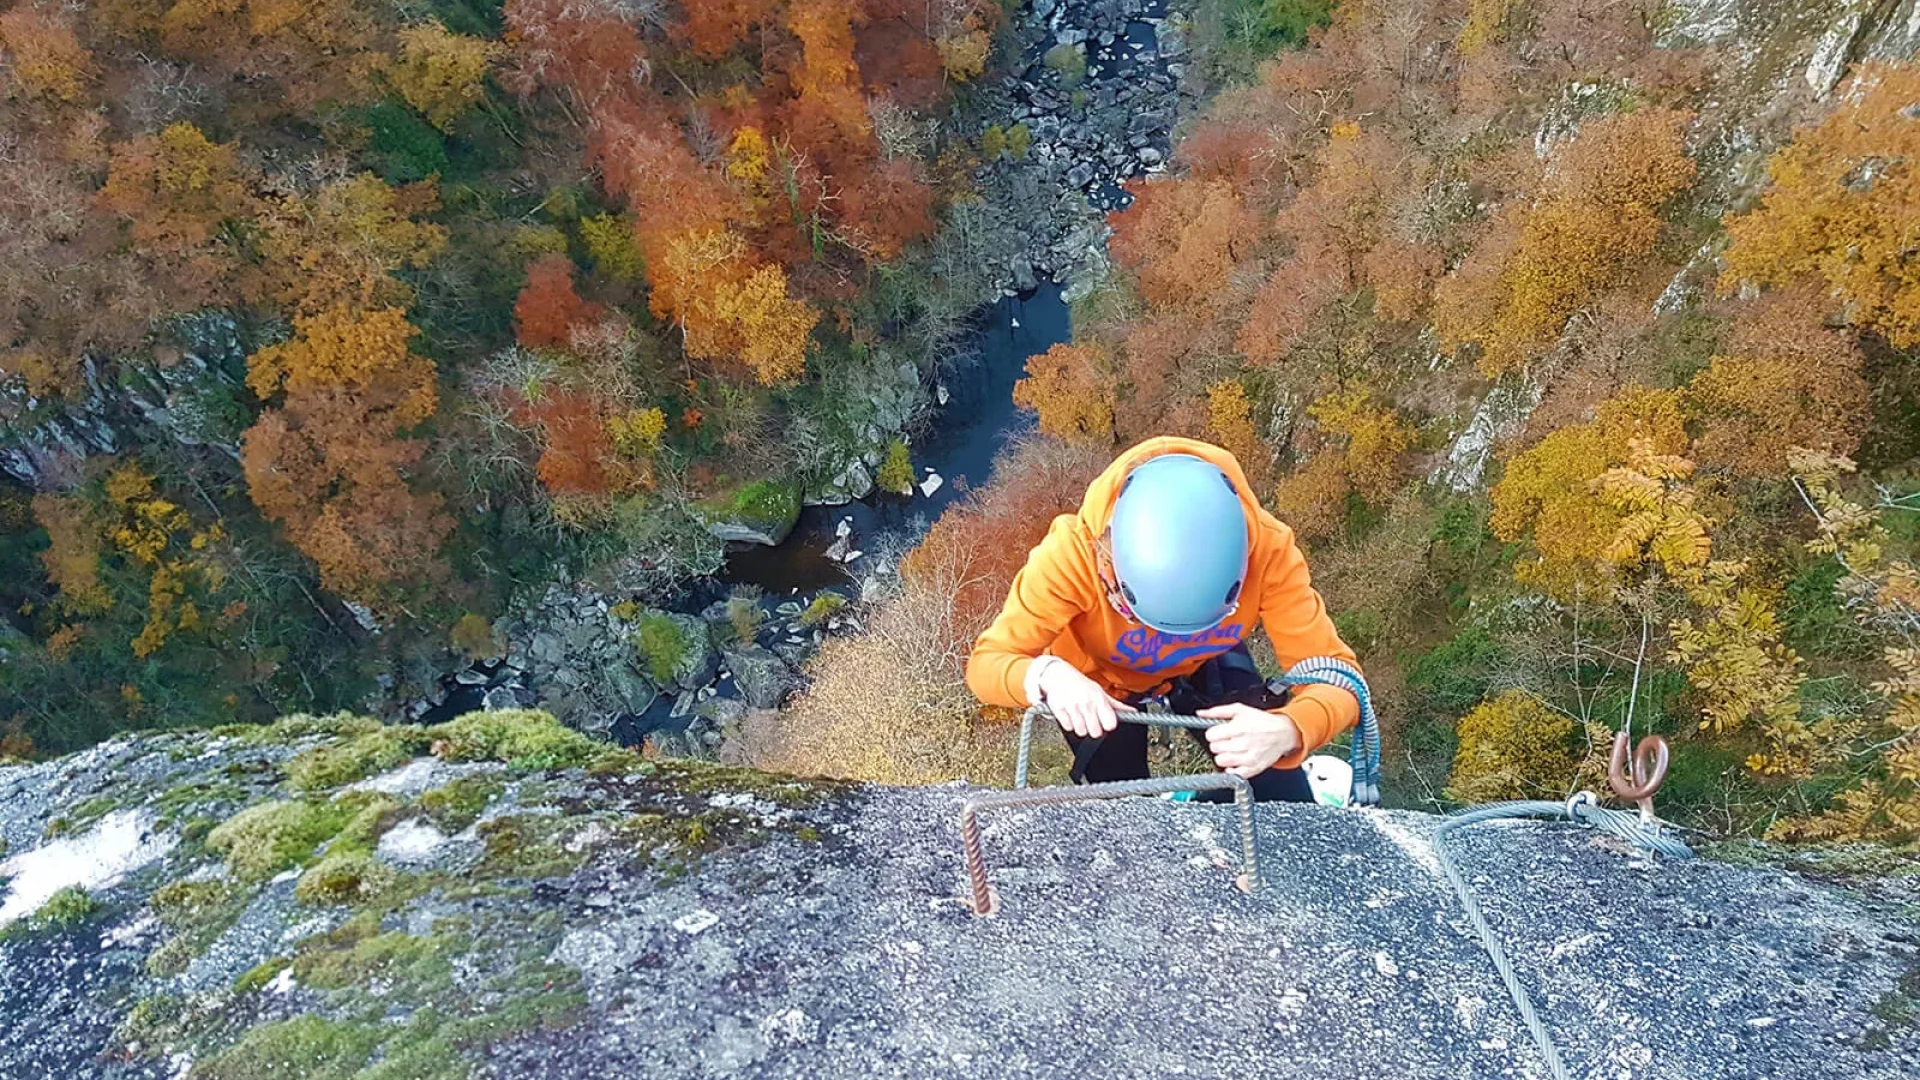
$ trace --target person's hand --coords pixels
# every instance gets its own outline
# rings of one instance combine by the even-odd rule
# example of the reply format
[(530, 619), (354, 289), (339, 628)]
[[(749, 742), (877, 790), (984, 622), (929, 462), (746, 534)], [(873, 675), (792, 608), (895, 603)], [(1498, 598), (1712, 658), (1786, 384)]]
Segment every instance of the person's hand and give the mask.
[(1095, 682), (1066, 662), (1058, 661), (1049, 664), (1041, 675), (1039, 685), (1046, 704), (1061, 727), (1065, 730), (1084, 737), (1100, 737), (1113, 731), (1117, 725), (1116, 710), (1129, 708), (1125, 704), (1114, 700)]
[(1243, 704), (1227, 704), (1200, 710), (1197, 716), (1227, 721), (1206, 730), (1205, 735), (1216, 764), (1224, 771), (1249, 780), (1269, 768), (1277, 761), (1298, 751), (1302, 744), (1302, 736), (1293, 721), (1283, 713), (1273, 713)]

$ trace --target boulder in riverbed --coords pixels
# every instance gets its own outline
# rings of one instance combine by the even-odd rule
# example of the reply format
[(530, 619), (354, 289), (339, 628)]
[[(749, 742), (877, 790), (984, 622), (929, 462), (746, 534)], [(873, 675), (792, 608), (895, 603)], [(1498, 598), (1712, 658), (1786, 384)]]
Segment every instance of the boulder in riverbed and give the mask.
[(800, 490), (792, 484), (763, 479), (743, 486), (731, 493), (713, 497), (697, 505), (696, 509), (710, 534), (723, 541), (756, 543), (773, 547), (784, 540), (797, 522), (801, 505)]
[(733, 675), (747, 704), (757, 708), (776, 708), (794, 682), (793, 672), (787, 663), (768, 649), (756, 645), (746, 648), (727, 651), (724, 656), (727, 667)]

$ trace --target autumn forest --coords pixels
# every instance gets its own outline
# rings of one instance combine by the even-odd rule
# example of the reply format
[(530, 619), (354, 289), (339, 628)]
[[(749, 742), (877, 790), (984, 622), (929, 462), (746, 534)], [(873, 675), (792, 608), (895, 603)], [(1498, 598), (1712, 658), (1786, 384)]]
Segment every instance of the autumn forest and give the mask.
[[(896, 782), (1005, 779), (1009, 719), (974, 707), (959, 669), (1026, 551), (1118, 449), (1156, 433), (1196, 436), (1229, 448), (1303, 545), (1342, 634), (1358, 651), (1382, 706), (1390, 803), (1420, 807), (1565, 793), (1596, 782), (1614, 729), (1664, 733), (1675, 747), (1666, 811), (1718, 836), (1920, 840), (1920, 287), (1912, 236), (1920, 211), (1920, 42), (1878, 8), (1778, 0), (1723, 6), (1647, 0), (1039, 0), (98, 0), (87, 5), (11, 0), (0, 29), (0, 754), (65, 753), (132, 728), (243, 723), (339, 708), (396, 715), (467, 666), (527, 649), (508, 628), (549, 588), (593, 588), (654, 682), (670, 687), (702, 622), (670, 608), (721, 572), (729, 545), (814, 503), (913, 491), (919, 454), (984, 306), (1026, 284), (1008, 272), (1005, 221), (1039, 211), (1095, 223), (1105, 256), (1063, 274), (1073, 338), (1028, 359), (1012, 398), (1032, 419), (987, 482), (796, 617), (823, 628), (787, 706), (729, 724), (724, 757), (774, 768)], [(1179, 105), (1162, 132), (1131, 124), (1105, 55), (1150, 16), (1149, 50)], [(1091, 210), (1067, 147), (1110, 110), (1127, 153), (1125, 197)], [(753, 590), (734, 590), (711, 625), (749, 650), (764, 614)], [(1041, 175), (1045, 199), (1006, 195)]]

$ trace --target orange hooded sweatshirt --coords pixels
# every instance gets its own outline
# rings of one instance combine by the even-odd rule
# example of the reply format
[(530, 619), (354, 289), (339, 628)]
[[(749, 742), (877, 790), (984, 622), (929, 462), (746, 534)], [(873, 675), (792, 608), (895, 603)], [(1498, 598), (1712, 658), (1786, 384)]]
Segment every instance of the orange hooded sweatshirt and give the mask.
[[(1015, 708), (1027, 707), (1026, 677), (1035, 658), (1046, 653), (1060, 658), (1102, 685), (1116, 698), (1152, 691), (1243, 642), (1257, 617), (1284, 666), (1312, 656), (1334, 656), (1353, 662), (1356, 655), (1337, 634), (1290, 529), (1259, 506), (1234, 456), (1216, 446), (1183, 438), (1159, 436), (1125, 451), (1090, 485), (1078, 514), (1058, 516), (1015, 578), (1002, 611), (977, 641), (966, 668), (969, 687), (985, 703)], [(1094, 541), (1104, 533), (1123, 480), (1134, 467), (1155, 456), (1177, 453), (1198, 456), (1221, 467), (1237, 488), (1250, 525), (1248, 576), (1236, 609), (1217, 627), (1192, 635), (1165, 634), (1124, 618), (1108, 603), (1097, 569)], [(1357, 721), (1359, 704), (1349, 691), (1312, 684), (1296, 690), (1284, 710), (1301, 732), (1302, 749), (1274, 766), (1288, 769)]]

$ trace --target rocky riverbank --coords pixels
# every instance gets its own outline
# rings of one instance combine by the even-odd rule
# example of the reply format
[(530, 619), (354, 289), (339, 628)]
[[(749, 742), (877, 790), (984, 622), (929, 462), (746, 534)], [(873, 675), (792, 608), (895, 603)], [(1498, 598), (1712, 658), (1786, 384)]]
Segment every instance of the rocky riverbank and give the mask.
[(766, 597), (748, 588), (690, 613), (642, 606), (585, 584), (557, 585), (497, 625), (508, 651), (459, 673), (433, 697), (417, 701), (408, 709), (410, 719), (437, 719), (468, 709), (509, 710), (534, 706), (566, 719), (569, 725), (595, 736), (637, 746), (643, 740), (674, 756), (710, 759), (750, 710), (776, 708), (798, 681), (798, 669), (829, 634), (859, 629), (844, 591), (822, 590), (803, 599)]
[(1123, 183), (1166, 168), (1174, 122), (1181, 108), (1190, 21), (1166, 0), (1033, 0), (1014, 15), (1014, 48), (1005, 74), (980, 103), (988, 159), (978, 176), (988, 203), (1005, 211), (1016, 242), (1007, 257), (1006, 288), (1024, 291), (1042, 277), (1064, 285), (1069, 302), (1094, 287), (1108, 272), (1106, 214), (1131, 202)]

